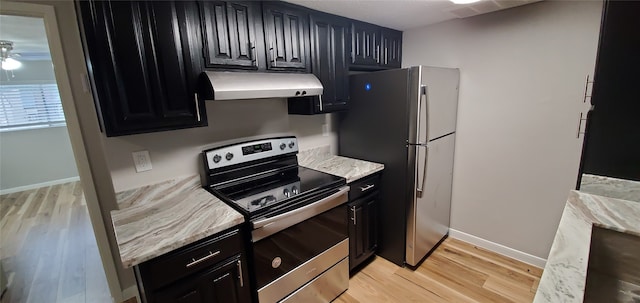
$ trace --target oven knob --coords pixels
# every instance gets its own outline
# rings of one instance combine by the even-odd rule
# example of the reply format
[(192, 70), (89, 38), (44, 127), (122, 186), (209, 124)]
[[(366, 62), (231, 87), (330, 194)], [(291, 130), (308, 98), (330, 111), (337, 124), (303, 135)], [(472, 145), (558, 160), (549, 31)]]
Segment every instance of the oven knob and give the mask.
[(293, 186), (291, 190), (293, 195), (297, 195), (299, 193), (299, 189), (295, 186)]
[(284, 150), (286, 148), (286, 144), (285, 143), (281, 143), (280, 148), (282, 150)]
[(217, 154), (215, 155), (214, 155), (213, 159), (214, 163), (216, 163), (220, 162), (221, 158), (221, 156)]
[(293, 148), (295, 145), (296, 144), (292, 141), (288, 144), (289, 148)]
[(291, 193), (289, 189), (287, 188), (286, 187), (283, 191), (284, 196), (288, 198), (289, 197), (291, 196)]
[(230, 153), (227, 153), (225, 157), (227, 159), (225, 160), (230, 160), (232, 159), (234, 155), (233, 154), (229, 152)]

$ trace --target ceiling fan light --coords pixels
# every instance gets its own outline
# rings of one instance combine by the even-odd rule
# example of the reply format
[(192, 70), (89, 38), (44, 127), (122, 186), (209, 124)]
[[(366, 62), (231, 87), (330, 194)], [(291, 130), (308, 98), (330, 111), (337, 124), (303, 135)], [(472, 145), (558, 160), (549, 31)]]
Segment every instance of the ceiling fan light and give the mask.
[(456, 4), (468, 4), (478, 2), (482, 0), (449, 0), (452, 2)]
[(4, 59), (1, 64), (1, 68), (4, 70), (14, 70), (20, 68), (22, 65), (22, 63), (12, 58), (6, 58), (8, 59)]

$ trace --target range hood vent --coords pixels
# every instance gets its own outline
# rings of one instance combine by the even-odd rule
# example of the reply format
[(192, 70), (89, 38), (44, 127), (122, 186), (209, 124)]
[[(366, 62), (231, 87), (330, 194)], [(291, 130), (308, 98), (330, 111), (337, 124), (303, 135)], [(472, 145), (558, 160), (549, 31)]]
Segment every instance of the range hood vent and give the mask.
[(283, 98), (309, 96), (321, 95), (323, 92), (323, 87), (319, 79), (312, 74), (288, 73), (269, 73), (247, 72), (228, 72), (206, 71), (202, 73), (201, 79), (205, 88), (203, 97), (207, 100), (225, 100), (248, 99), (271, 98)]

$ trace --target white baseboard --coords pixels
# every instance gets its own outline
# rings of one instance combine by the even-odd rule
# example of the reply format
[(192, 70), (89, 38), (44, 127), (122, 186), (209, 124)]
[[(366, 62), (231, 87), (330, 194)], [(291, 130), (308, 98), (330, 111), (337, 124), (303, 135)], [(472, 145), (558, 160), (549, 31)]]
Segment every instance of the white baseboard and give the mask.
[(476, 236), (459, 231), (450, 228), (449, 232), (449, 236), (456, 239), (473, 244), (496, 253), (518, 260), (522, 262), (536, 266), (542, 268), (544, 268), (547, 260), (530, 254), (513, 249), (503, 245), (480, 238)]
[(42, 183), (34, 184), (23, 186), (0, 190), (0, 195), (10, 194), (12, 193), (35, 189), (42, 187), (44, 187), (71, 182), (80, 181), (79, 177), (75, 176), (77, 177), (74, 177), (50, 181)]

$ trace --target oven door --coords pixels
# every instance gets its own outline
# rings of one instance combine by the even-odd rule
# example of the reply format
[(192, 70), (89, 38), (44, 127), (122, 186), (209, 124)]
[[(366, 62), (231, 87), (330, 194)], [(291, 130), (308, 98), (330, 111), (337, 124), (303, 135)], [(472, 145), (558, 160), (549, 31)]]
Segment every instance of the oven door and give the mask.
[[(346, 205), (348, 186), (345, 191), (339, 191), (339, 195), (334, 194), (316, 203), (332, 205), (330, 209), (317, 213), (310, 217), (304, 214), (302, 221), (294, 224), (271, 234), (265, 236), (258, 228), (253, 231), (259, 233), (259, 240), (254, 240), (254, 262), (259, 302), (277, 302), (315, 278), (348, 256), (348, 222)], [(343, 274), (344, 278), (336, 287), (340, 290), (338, 294), (346, 289), (344, 282), (348, 286), (348, 270)], [(298, 212), (293, 211), (291, 216), (300, 218), (300, 214), (307, 213), (306, 209)], [(291, 223), (292, 218), (280, 217), (279, 221), (271, 221), (275, 224), (280, 221), (287, 221)], [(313, 208), (310, 204), (307, 209), (324, 209), (317, 205)], [(260, 226), (259, 221), (255, 221), (253, 227)]]

